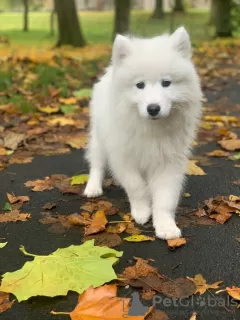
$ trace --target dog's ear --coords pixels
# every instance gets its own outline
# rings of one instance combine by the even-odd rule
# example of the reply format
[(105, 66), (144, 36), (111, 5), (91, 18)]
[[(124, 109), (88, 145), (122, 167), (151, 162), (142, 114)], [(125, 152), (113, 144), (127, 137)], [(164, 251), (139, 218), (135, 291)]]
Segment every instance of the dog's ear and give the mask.
[(124, 58), (130, 53), (131, 46), (131, 42), (129, 38), (123, 36), (118, 34), (115, 39), (113, 46), (112, 58), (113, 64), (117, 64), (121, 63)]
[(191, 59), (192, 54), (190, 38), (188, 33), (184, 27), (180, 27), (170, 36), (170, 40), (173, 48), (176, 50), (185, 58)]

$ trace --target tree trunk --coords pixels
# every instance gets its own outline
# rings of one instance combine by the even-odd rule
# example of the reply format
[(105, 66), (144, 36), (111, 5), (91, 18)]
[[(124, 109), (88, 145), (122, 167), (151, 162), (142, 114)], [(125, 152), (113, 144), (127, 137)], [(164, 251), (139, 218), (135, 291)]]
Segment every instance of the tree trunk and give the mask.
[(50, 36), (52, 36), (52, 38), (55, 34), (55, 27), (54, 29), (55, 23), (54, 24), (55, 20), (55, 12), (56, 14), (54, 7), (51, 12), (50, 19)]
[(210, 11), (210, 15), (209, 24), (211, 25), (215, 25), (216, 20), (217, 8), (217, 1), (212, 0), (211, 3)]
[(152, 18), (157, 19), (162, 19), (164, 17), (163, 4), (163, 0), (155, 0), (155, 8), (153, 13)]
[(83, 47), (86, 43), (81, 29), (81, 25), (78, 17), (76, 5), (75, 0), (54, 0), (55, 8), (58, 20), (59, 38), (57, 44), (58, 47), (64, 45), (71, 45), (77, 47)]
[(97, 0), (96, 3), (96, 10), (98, 11), (102, 11), (104, 7), (104, 0)]
[(28, 18), (29, 6), (28, 0), (21, 0), (23, 1), (24, 11), (24, 23), (23, 30), (24, 32), (28, 32), (29, 30)]
[(175, 12), (184, 12), (184, 9), (183, 0), (175, 0), (175, 4), (174, 9)]
[(130, 21), (130, 14), (131, 0), (115, 0), (115, 12), (114, 31), (114, 38), (116, 34), (124, 34), (128, 32), (129, 31)]
[(216, 36), (219, 37), (231, 37), (232, 35), (231, 16), (231, 12), (232, 4), (231, 0), (212, 0), (214, 3), (215, 12), (214, 13), (214, 23), (216, 27)]

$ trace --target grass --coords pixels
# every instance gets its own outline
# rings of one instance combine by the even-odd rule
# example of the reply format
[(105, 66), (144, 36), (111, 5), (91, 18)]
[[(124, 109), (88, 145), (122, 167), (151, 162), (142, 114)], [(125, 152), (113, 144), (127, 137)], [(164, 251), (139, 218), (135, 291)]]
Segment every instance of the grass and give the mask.
[[(46, 46), (53, 45), (56, 40), (56, 36), (50, 36), (50, 13), (44, 12), (30, 12), (30, 32), (23, 32), (22, 29), (23, 18), (21, 13), (0, 13), (0, 36), (3, 35), (8, 37), (12, 45), (37, 46)], [(90, 43), (110, 43), (112, 39), (113, 21), (113, 12), (81, 12), (80, 16), (84, 34), (89, 44)], [(208, 25), (209, 16), (207, 11), (203, 10), (191, 10), (184, 14), (175, 14), (174, 21), (174, 29), (179, 26), (182, 25), (186, 26), (194, 40), (204, 40), (210, 38), (212, 34), (212, 30)], [(143, 11), (133, 11), (131, 17), (131, 32), (138, 35), (145, 36), (153, 36), (165, 32), (169, 32), (171, 16), (168, 12), (164, 20), (155, 20), (151, 19), (151, 12)]]

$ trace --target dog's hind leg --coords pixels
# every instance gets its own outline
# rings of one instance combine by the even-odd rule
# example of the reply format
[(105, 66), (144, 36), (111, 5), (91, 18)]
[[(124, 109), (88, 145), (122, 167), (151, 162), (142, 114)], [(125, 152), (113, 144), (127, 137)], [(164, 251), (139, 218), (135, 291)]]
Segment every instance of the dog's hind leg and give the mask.
[(102, 184), (104, 177), (104, 173), (106, 160), (106, 156), (102, 146), (97, 137), (96, 133), (93, 132), (90, 140), (86, 156), (87, 160), (88, 159), (90, 166), (90, 172), (88, 182), (86, 187), (84, 191), (84, 195), (89, 198), (93, 197), (97, 197), (101, 195), (102, 195), (103, 191), (102, 190)]

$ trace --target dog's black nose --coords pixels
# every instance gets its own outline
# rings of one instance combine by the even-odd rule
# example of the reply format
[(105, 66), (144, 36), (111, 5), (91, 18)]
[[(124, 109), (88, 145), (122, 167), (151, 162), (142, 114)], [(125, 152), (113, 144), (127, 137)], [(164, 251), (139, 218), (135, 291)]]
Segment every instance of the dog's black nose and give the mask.
[(148, 104), (147, 110), (149, 114), (150, 115), (154, 117), (154, 116), (158, 115), (158, 114), (160, 111), (160, 106), (157, 104), (150, 104), (149, 106)]

